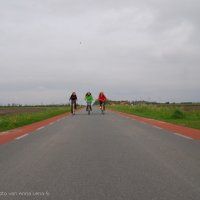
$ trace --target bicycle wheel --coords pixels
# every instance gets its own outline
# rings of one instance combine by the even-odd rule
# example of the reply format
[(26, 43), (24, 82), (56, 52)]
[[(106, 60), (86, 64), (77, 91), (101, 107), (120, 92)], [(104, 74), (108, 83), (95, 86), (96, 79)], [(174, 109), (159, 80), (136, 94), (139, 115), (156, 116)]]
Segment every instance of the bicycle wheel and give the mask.
[(105, 105), (103, 101), (101, 108), (102, 115), (103, 113), (104, 115), (105, 109)]
[(72, 114), (75, 115), (75, 104), (73, 102), (72, 109)]

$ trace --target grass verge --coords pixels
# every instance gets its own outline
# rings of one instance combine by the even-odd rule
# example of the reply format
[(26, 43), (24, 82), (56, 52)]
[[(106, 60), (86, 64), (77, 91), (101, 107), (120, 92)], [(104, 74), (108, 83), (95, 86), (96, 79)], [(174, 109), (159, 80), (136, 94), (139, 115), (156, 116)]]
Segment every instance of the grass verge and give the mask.
[(192, 128), (199, 129), (200, 129), (200, 110), (185, 111), (181, 106), (172, 106), (162, 105), (164, 106), (158, 105), (154, 105), (141, 104), (137, 105), (114, 105), (106, 106), (109, 108), (118, 111), (136, 115), (148, 118), (164, 121), (169, 122), (175, 124), (181, 125)]
[[(20, 109), (17, 109), (17, 112), (13, 113), (11, 114), (13, 115), (6, 115), (0, 116), (0, 132), (16, 128), (36, 122), (44, 120), (58, 115), (63, 114), (70, 111), (70, 107), (69, 106), (61, 107), (41, 107), (33, 110), (29, 108), (28, 107), (26, 112), (23, 107), (21, 110), (23, 109), (23, 112), (20, 112)], [(9, 108), (8, 111), (9, 113), (9, 111), (14, 108)]]

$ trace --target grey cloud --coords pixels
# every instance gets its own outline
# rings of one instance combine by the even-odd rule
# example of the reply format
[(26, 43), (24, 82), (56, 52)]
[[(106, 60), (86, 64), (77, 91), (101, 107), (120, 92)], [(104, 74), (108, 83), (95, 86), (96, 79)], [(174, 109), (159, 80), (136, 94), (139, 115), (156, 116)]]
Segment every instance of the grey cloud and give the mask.
[(92, 90), (96, 96), (100, 90), (105, 90), (110, 98), (121, 99), (150, 99), (166, 101), (200, 101), (199, 91), (200, 87), (198, 78), (200, 61), (199, 12), (200, 3), (196, 0), (187, 1), (173, 0), (166, 1), (152, 0), (138, 0), (96, 1), (88, 0), (84, 1), (46, 0), (17, 0), (5, 1), (1, 0), (0, 14), (0, 69), (1, 73), (0, 86), (1, 97), (0, 103), (15, 101), (19, 103), (64, 102), (71, 91), (77, 90), (81, 97), (88, 90)]

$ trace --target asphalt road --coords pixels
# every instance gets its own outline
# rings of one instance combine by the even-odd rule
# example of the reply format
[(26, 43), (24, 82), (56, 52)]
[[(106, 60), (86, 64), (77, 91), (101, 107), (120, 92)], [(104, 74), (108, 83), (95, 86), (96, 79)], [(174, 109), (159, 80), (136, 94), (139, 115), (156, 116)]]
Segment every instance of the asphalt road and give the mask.
[(169, 200), (200, 200), (200, 142), (196, 140), (188, 139), (161, 129), (109, 112), (102, 116), (98, 110), (94, 110), (90, 117), (82, 110), (74, 116), (67, 117), (32, 133), (19, 138), (0, 146), (0, 199), (24, 200), (25, 199), (38, 200), (42, 199), (57, 200)]

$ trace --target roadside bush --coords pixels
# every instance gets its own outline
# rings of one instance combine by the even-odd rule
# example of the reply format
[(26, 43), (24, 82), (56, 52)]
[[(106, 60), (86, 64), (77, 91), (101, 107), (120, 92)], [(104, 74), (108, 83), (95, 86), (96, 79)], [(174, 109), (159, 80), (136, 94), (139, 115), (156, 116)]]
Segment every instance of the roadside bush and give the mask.
[(176, 109), (172, 114), (171, 118), (172, 117), (174, 119), (183, 119), (185, 116), (183, 112), (184, 111), (182, 111), (178, 109)]

